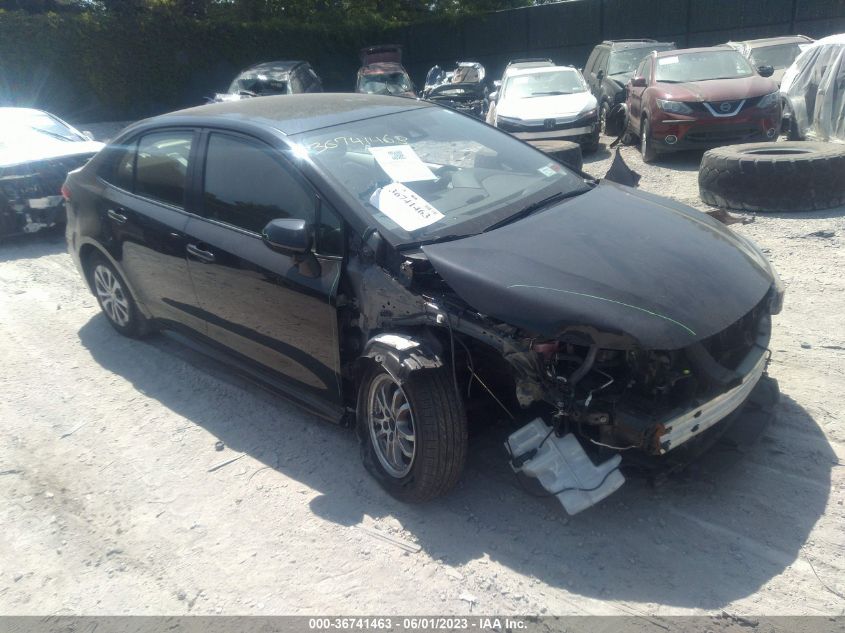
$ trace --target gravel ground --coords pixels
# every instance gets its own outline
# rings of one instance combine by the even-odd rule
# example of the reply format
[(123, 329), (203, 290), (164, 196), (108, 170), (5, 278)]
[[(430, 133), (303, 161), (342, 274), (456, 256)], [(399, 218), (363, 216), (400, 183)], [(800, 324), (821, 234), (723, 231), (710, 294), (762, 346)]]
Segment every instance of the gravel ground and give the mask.
[[(771, 371), (784, 392), (777, 420), (749, 452), (713, 451), (685, 475), (655, 489), (634, 479), (602, 504), (571, 518), (554, 501), (527, 497), (508, 472), (496, 434), (474, 437), (468, 468), (458, 488), (446, 498), (421, 506), (406, 506), (385, 495), (363, 470), (352, 432), (320, 421), (235, 375), (170, 335), (141, 342), (122, 338), (109, 327), (72, 265), (61, 236), (37, 235), (0, 245), (1, 398), (0, 486), (0, 614), (419, 614), (446, 613), (667, 615), (697, 613), (842, 615), (845, 611), (845, 491), (843, 411), (845, 407), (845, 262), (843, 209), (805, 214), (756, 216), (753, 223), (731, 227), (755, 239), (771, 257), (788, 287), (785, 312), (776, 318)], [(634, 148), (623, 148), (622, 155), (643, 176), (642, 187), (703, 209), (697, 197), (697, 155), (671, 156), (655, 167), (642, 164)], [(606, 149), (587, 159), (585, 170), (603, 176), (612, 155)], [(833, 231), (834, 237), (812, 237), (816, 231)]]

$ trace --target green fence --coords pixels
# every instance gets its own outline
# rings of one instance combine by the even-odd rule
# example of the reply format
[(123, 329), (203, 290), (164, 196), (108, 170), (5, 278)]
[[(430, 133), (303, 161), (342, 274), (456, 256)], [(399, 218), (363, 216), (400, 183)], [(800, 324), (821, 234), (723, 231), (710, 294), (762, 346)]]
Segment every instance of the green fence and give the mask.
[(396, 41), (404, 45), (406, 64), (419, 86), (431, 65), (449, 66), (457, 60), (475, 60), (486, 65), (490, 76), (498, 76), (509, 59), (526, 56), (550, 57), (559, 63), (582, 66), (593, 45), (603, 39), (651, 37), (674, 41), (680, 46), (710, 45), (738, 39), (797, 33), (818, 37), (845, 31), (845, 0), (575, 0), (501, 12), (451, 21), (422, 23), (386, 30), (381, 23), (345, 25), (294, 25), (284, 21), (249, 23), (187, 20), (152, 14), (135, 23), (96, 14), (31, 16), (20, 13), (0, 13), (0, 104), (20, 104), (44, 108), (76, 121), (134, 119), (204, 102), (203, 97), (224, 89), (239, 70), (256, 62), (283, 59), (305, 59), (313, 64), (328, 90), (345, 91), (352, 90), (361, 45)]

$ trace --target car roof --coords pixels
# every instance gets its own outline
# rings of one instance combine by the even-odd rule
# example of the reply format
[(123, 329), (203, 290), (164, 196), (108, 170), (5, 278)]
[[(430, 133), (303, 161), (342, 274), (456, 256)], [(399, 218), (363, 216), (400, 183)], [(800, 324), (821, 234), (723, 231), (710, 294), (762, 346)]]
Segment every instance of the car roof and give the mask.
[(721, 45), (719, 46), (690, 48), (682, 49), (676, 49), (664, 51), (656, 51), (656, 57), (668, 57), (692, 53), (707, 52), (722, 52), (726, 51), (737, 52), (735, 48), (727, 45)]
[(362, 74), (386, 72), (406, 72), (404, 67), (402, 64), (395, 62), (377, 62), (368, 65), (362, 66), (359, 71)]
[(235, 128), (250, 124), (275, 129), (287, 135), (291, 135), (340, 124), (426, 107), (435, 107), (430, 104), (409, 98), (355, 93), (315, 93), (309, 94), (282, 95), (215, 103), (181, 110), (142, 121), (143, 127), (162, 126), (169, 123), (195, 126), (229, 124), (225, 126)]
[(508, 77), (523, 76), (527, 75), (561, 71), (568, 71), (580, 74), (578, 70), (571, 66), (540, 66), (542, 67), (520, 68), (508, 72)]
[(249, 72), (261, 72), (284, 73), (289, 72), (297, 66), (307, 62), (301, 61), (270, 61), (268, 62), (262, 62), (249, 67), (241, 71), (239, 74), (243, 74)]
[(0, 107), (0, 115), (5, 114), (12, 114), (35, 113), (40, 113), (49, 114), (44, 111), (36, 109), (31, 108), (13, 107)]
[(814, 46), (818, 45), (835, 44), (845, 44), (845, 33), (831, 35), (817, 40), (813, 44)]
[(740, 45), (752, 49), (780, 44), (801, 43), (809, 43), (813, 41), (811, 38), (801, 35), (784, 36), (737, 41), (732, 41), (727, 44)]
[(548, 66), (553, 66), (554, 62), (548, 58), (520, 58), (518, 59), (510, 60), (507, 65), (507, 68), (515, 68), (519, 67), (524, 68)]
[(609, 47), (614, 50), (621, 50), (651, 47), (657, 45), (664, 46), (669, 45), (674, 46), (673, 42), (660, 41), (652, 39), (636, 39), (632, 40), (606, 40), (601, 44)]

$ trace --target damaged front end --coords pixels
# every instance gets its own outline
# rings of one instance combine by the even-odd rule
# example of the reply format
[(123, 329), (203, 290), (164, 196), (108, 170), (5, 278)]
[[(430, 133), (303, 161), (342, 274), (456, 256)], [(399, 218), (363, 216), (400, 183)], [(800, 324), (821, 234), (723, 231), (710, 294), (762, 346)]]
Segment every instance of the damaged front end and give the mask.
[(20, 234), (31, 233), (61, 225), (65, 220), (65, 213), (61, 191), (61, 187), (68, 173), (86, 163), (93, 154), (86, 154), (26, 163), (0, 168), (0, 237), (7, 237)]
[[(420, 352), (432, 348), (436, 364), (451, 357), (457, 388), (470, 414), (485, 402), (520, 427), (505, 442), (514, 471), (535, 478), (573, 514), (597, 503), (625, 483), (620, 467), (626, 463), (652, 469), (673, 468), (704, 450), (728, 424), (718, 424), (735, 417), (766, 377), (772, 316), (781, 310), (784, 288), (766, 260), (752, 244), (708, 218), (679, 206), (649, 227), (650, 196), (606, 184), (557, 208), (486, 234), (423, 247), (370, 267), (351, 261), (350, 274), (357, 297), (367, 297), (355, 315), (356, 330), (365, 337), (396, 331), (419, 345), (408, 371), (421, 366)], [(642, 238), (624, 226), (625, 218), (645, 231)], [(685, 243), (675, 246), (669, 236), (685, 235)], [(624, 216), (615, 211), (621, 203), (627, 206)], [(692, 234), (680, 229), (694, 225)]]

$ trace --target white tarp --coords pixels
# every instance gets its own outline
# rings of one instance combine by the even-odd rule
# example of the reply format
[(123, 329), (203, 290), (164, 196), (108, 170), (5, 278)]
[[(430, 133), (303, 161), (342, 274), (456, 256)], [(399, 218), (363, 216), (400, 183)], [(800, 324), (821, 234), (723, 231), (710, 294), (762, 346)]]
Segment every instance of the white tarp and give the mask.
[(781, 92), (786, 97), (792, 117), (800, 136), (808, 140), (827, 141), (845, 143), (845, 34), (821, 39), (809, 47), (797, 58), (785, 77)]

